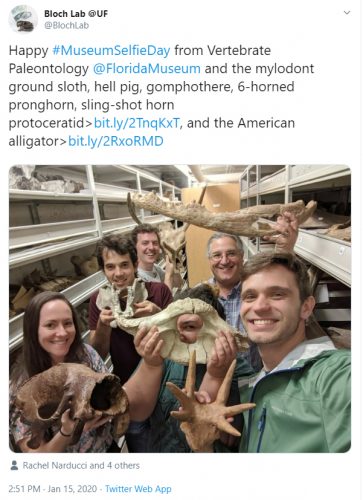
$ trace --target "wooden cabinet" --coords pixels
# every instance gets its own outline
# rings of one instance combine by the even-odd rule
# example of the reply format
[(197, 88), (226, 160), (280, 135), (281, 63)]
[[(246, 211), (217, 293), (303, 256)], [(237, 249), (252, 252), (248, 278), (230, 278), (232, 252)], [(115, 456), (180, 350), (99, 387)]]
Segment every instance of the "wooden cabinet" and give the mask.
[[(186, 251), (188, 267), (188, 276), (189, 286), (194, 286), (200, 282), (208, 279), (211, 275), (209, 263), (207, 256), (207, 242), (213, 231), (199, 228), (195, 226), (190, 226), (187, 231), (186, 236)], [(220, 184), (211, 186), (207, 186), (202, 205), (212, 212), (225, 212), (238, 210), (240, 207), (240, 187), (238, 183)], [(182, 202), (186, 204), (198, 199), (203, 188), (186, 188), (182, 190)]]

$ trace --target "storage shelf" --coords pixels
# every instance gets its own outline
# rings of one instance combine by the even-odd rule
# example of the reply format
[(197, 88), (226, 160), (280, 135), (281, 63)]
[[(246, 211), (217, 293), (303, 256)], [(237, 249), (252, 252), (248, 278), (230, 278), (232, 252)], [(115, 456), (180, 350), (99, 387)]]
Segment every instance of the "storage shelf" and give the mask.
[(29, 248), (11, 253), (9, 257), (9, 269), (34, 262), (62, 253), (93, 244), (99, 240), (99, 235), (91, 235), (91, 236), (65, 240), (60, 242), (42, 246)]
[(44, 244), (76, 236), (81, 236), (95, 234), (97, 230), (95, 219), (86, 219), (82, 220), (70, 221), (55, 223), (41, 224), (13, 227), (9, 229), (9, 238), (10, 242), (9, 247), (10, 251), (20, 248)]
[(264, 177), (260, 180), (258, 184), (254, 183), (250, 185), (248, 191), (243, 191), (241, 194), (241, 199), (244, 200), (259, 195), (277, 192), (285, 190), (286, 178), (286, 173), (285, 168), (273, 174)]
[(342, 177), (349, 176), (351, 172), (347, 166), (343, 165), (331, 165), (327, 166), (309, 165), (291, 165), (286, 168), (278, 171), (270, 175), (260, 178), (258, 185), (254, 182), (246, 189), (246, 182), (243, 180), (243, 189), (241, 193), (241, 201), (259, 195), (285, 191), (286, 184), (291, 190), (298, 187), (315, 185), (322, 187), (330, 187), (333, 179), (337, 180)]
[(10, 189), (9, 194), (10, 200), (18, 200), (22, 201), (27, 200), (39, 200), (62, 201), (88, 201), (92, 200), (92, 193), (61, 193), (44, 191), (26, 190), (22, 190)]
[[(38, 166), (43, 175), (58, 175), (60, 172), (76, 182), (82, 182), (85, 187), (78, 193), (66, 193), (13, 189), (9, 189), (9, 200), (18, 206), (22, 203), (28, 208), (17, 212), (23, 216), (22, 225), (11, 227), (9, 231), (9, 269), (13, 269), (79, 249), (97, 243), (102, 236), (111, 232), (129, 233), (136, 225), (131, 217), (122, 217), (115, 219), (101, 220), (99, 203), (126, 204), (128, 192), (147, 193), (148, 186), (143, 186), (140, 180), (145, 179), (154, 183), (157, 189), (167, 189), (175, 193), (181, 190), (150, 174), (140, 171), (136, 168), (122, 165), (104, 166)], [(92, 210), (93, 218), (70, 220), (60, 222), (54, 217), (52, 222), (33, 224), (24, 217), (31, 210), (32, 217), (38, 213), (38, 205), (42, 204), (59, 203), (71, 202), (76, 210), (78, 201), (80, 206), (89, 205)], [(74, 306), (78, 306), (88, 299), (91, 295), (107, 282), (103, 272), (99, 271), (60, 292), (67, 297)], [(23, 338), (23, 313), (12, 318), (9, 322), (9, 349), (11, 353), (21, 346)], [(142, 221), (154, 224), (172, 219), (159, 215), (145, 215)], [(138, 189), (123, 187), (125, 173), (127, 177), (126, 182)], [(82, 334), (86, 342), (89, 336), (89, 329)], [(94, 182), (97, 173), (97, 179), (103, 182)], [(35, 216), (34, 220), (41, 220), (40, 217)], [(112, 367), (111, 360), (107, 363)]]
[[(98, 272), (88, 277), (66, 289), (61, 292), (75, 307), (86, 300), (103, 285), (106, 284), (107, 280), (103, 272), (99, 270)], [(23, 335), (23, 318), (24, 314), (23, 313), (13, 318), (9, 321), (9, 346), (10, 352), (21, 346)]]
[(313, 183), (328, 183), (331, 185), (331, 180), (344, 176), (349, 176), (351, 173), (350, 169), (344, 165), (337, 165), (321, 166), (317, 167), (316, 165), (294, 165), (290, 167), (289, 179), (288, 183), (291, 188), (302, 186)]
[(299, 229), (298, 239), (295, 248), (295, 252), (302, 257), (345, 284), (351, 286), (351, 244), (342, 240), (338, 240), (331, 237), (302, 229)]

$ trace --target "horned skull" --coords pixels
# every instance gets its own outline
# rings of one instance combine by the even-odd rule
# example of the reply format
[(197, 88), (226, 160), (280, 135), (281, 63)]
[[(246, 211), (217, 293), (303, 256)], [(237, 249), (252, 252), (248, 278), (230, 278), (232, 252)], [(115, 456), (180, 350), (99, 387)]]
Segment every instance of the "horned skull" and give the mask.
[(184, 223), (182, 227), (174, 228), (171, 223), (166, 221), (159, 224), (158, 226), (160, 237), (161, 245), (164, 252), (168, 257), (169, 261), (173, 264), (174, 269), (173, 282), (174, 287), (181, 288), (183, 280), (181, 276), (182, 264), (182, 253), (186, 243), (186, 231), (189, 225)]
[(70, 408), (70, 417), (77, 421), (72, 435), (71, 444), (77, 443), (81, 435), (86, 421), (98, 416), (113, 418), (113, 434), (116, 439), (124, 434), (128, 426), (129, 420), (127, 396), (122, 387), (119, 378), (115, 375), (108, 373), (98, 373), (83, 364), (71, 363), (61, 363), (32, 377), (21, 386), (17, 394), (15, 403), (22, 413), (22, 418), (31, 423), (31, 439), (26, 443), (29, 448), (35, 449), (39, 447), (44, 437), (46, 430), (59, 420), (64, 412)]
[(172, 411), (171, 416), (181, 421), (180, 428), (185, 434), (188, 443), (192, 450), (196, 452), (209, 452), (213, 451), (213, 444), (220, 436), (220, 432), (224, 432), (236, 436), (240, 436), (240, 432), (236, 429), (227, 421), (227, 417), (231, 417), (244, 411), (249, 410), (256, 406), (252, 403), (240, 404), (229, 407), (225, 406), (229, 395), (233, 374), (236, 364), (235, 359), (231, 364), (223, 381), (220, 387), (215, 401), (210, 404), (202, 404), (198, 402), (194, 393), (195, 388), (196, 368), (196, 362), (195, 353), (192, 353), (190, 357), (185, 389), (186, 393), (170, 381), (165, 384), (172, 393), (180, 402), (182, 406), (182, 410), (178, 411)]
[[(239, 350), (248, 350), (247, 338), (220, 318), (217, 312), (213, 307), (202, 300), (187, 298), (173, 302), (165, 309), (149, 317), (135, 318), (126, 317), (121, 310), (117, 289), (113, 288), (111, 293), (112, 295), (112, 311), (118, 326), (125, 331), (134, 336), (140, 327), (145, 326), (149, 328), (154, 325), (158, 327), (159, 335), (164, 342), (160, 353), (163, 358), (167, 358), (182, 364), (188, 365), (190, 352), (196, 350), (197, 363), (206, 364), (209, 358), (219, 331), (230, 331), (236, 340)], [(196, 342), (192, 344), (185, 343), (180, 340), (178, 322), (178, 318), (184, 314), (196, 314), (202, 319), (202, 325), (198, 333)]]

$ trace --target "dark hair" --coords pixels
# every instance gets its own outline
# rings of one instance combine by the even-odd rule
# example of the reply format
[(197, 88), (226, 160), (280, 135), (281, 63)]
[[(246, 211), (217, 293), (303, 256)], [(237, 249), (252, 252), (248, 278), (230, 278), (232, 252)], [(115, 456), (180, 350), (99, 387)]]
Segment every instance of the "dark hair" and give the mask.
[(218, 299), (218, 288), (209, 284), (205, 283), (192, 288), (176, 293), (174, 297), (174, 301), (183, 299), (188, 298), (192, 298), (199, 299), (211, 305), (217, 312), (220, 317), (224, 320), (226, 319), (224, 308)]
[(276, 265), (281, 265), (290, 271), (294, 274), (300, 297), (301, 302), (304, 302), (312, 293), (310, 281), (306, 266), (300, 259), (293, 254), (287, 253), (277, 253), (261, 252), (250, 258), (244, 265), (242, 271), (242, 282), (251, 276), (259, 272), (263, 269)]
[(23, 368), (29, 377), (42, 372), (52, 366), (52, 361), (49, 353), (44, 350), (40, 344), (38, 335), (40, 314), (42, 308), (46, 303), (57, 300), (61, 300), (68, 305), (72, 313), (72, 317), (75, 328), (75, 338), (65, 358), (66, 362), (83, 362), (86, 354), (84, 349), (79, 326), (75, 310), (72, 305), (63, 294), (56, 292), (45, 291), (33, 297), (26, 307), (23, 319), (23, 346), (22, 350), (23, 364)]
[(103, 250), (111, 250), (115, 252), (120, 255), (129, 255), (133, 265), (136, 266), (137, 262), (137, 254), (136, 249), (132, 241), (126, 238), (119, 235), (114, 234), (103, 237), (100, 241), (97, 246), (97, 260), (100, 267), (104, 270)]
[(142, 224), (140, 224), (134, 227), (134, 228), (131, 233), (131, 238), (135, 246), (137, 244), (138, 234), (145, 233), (153, 233), (157, 235), (159, 245), (161, 245), (160, 238), (159, 230), (154, 226), (150, 224), (146, 223)]
[(216, 232), (212, 234), (207, 243), (207, 257), (210, 258), (210, 248), (213, 241), (223, 238), (227, 237), (233, 240), (236, 244), (238, 250), (243, 256), (244, 252), (243, 244), (239, 236), (234, 235), (220, 232)]

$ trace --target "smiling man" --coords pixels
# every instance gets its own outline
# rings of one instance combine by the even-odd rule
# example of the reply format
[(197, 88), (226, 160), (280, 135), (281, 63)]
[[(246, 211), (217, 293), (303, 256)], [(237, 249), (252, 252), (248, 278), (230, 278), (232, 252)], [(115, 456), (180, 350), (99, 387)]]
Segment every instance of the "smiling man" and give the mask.
[(166, 257), (165, 272), (156, 262), (159, 260), (161, 252), (161, 247), (159, 231), (155, 226), (146, 223), (144, 224), (140, 224), (133, 229), (131, 233), (131, 238), (137, 250), (138, 264), (138, 275), (144, 282), (164, 282), (172, 291), (172, 277), (174, 269), (172, 265)]
[[(207, 254), (209, 261), (210, 267), (213, 277), (209, 279), (209, 283), (217, 286), (219, 290), (219, 301), (224, 309), (227, 323), (243, 333), (244, 327), (240, 316), (242, 276), (244, 254), (241, 239), (237, 236), (219, 232), (213, 234), (208, 241), (207, 246)], [(292, 253), (298, 236), (298, 223), (295, 215), (289, 212), (285, 212), (284, 214), (278, 217), (275, 225), (275, 229), (280, 232), (278, 237), (265, 238), (275, 243), (275, 251), (279, 251)], [(245, 356), (251, 366), (258, 371), (261, 367), (260, 357), (253, 342), (249, 351)]]
[[(125, 383), (130, 377), (138, 365), (141, 359), (134, 346), (134, 340), (131, 335), (117, 327), (113, 328), (111, 324), (114, 319), (110, 306), (106, 305), (100, 300), (101, 296), (99, 291), (90, 297), (89, 313), (90, 343), (104, 359), (110, 353), (114, 373)], [(108, 281), (106, 289), (111, 286), (116, 286), (120, 291), (121, 308), (125, 309), (126, 303), (127, 287), (132, 286), (136, 277), (138, 262), (136, 250), (131, 240), (126, 239), (117, 235), (111, 235), (103, 238), (98, 245), (97, 250), (98, 262)], [(167, 307), (172, 300), (172, 296), (168, 287), (162, 283), (146, 282), (145, 286), (148, 293), (148, 299), (135, 305), (137, 311), (134, 317), (148, 316), (152, 315)], [(141, 452), (146, 451), (147, 437), (143, 432), (142, 425), (135, 424), (133, 429), (131, 425), (125, 438), (130, 452)], [(137, 426), (141, 431), (137, 432)]]
[(350, 449), (350, 377), (351, 373), (350, 352), (346, 350), (337, 350), (327, 336), (307, 341), (305, 334), (305, 324), (314, 309), (315, 301), (311, 294), (309, 279), (305, 265), (294, 255), (283, 253), (261, 253), (251, 258), (243, 267), (241, 317), (249, 338), (256, 344), (264, 366), (257, 376), (239, 379), (241, 403), (251, 402), (256, 404), (256, 408), (244, 413), (245, 425), (240, 447), (241, 452), (344, 452)]

